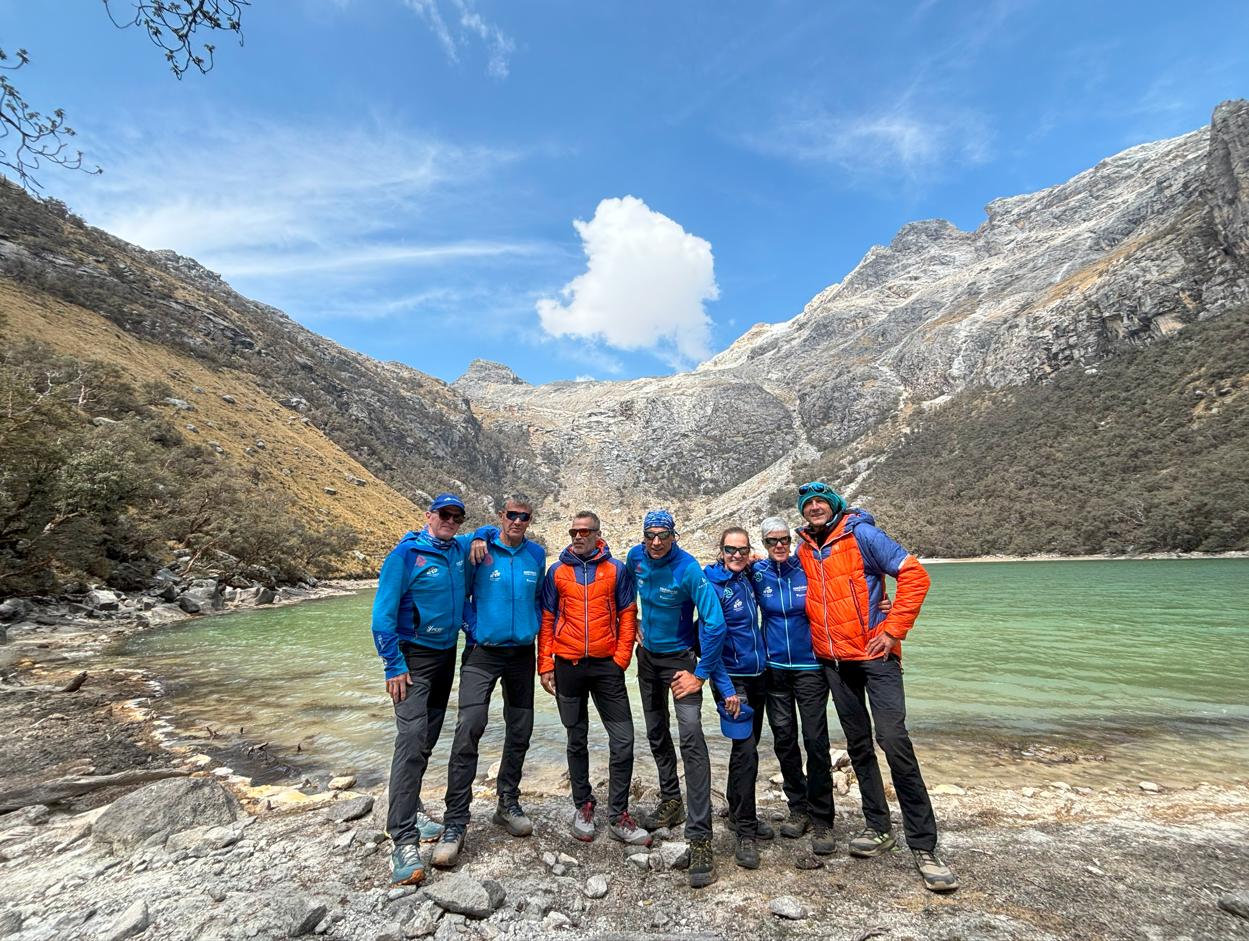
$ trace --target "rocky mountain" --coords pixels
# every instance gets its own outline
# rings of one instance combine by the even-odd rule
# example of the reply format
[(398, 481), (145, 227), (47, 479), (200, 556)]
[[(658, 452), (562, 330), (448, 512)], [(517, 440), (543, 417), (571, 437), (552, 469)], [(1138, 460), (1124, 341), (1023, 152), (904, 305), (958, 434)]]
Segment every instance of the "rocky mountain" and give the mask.
[(729, 348), (689, 373), (646, 380), (527, 385), (503, 367), (478, 361), (453, 386), (471, 398), (484, 423), (518, 441), (526, 435), (541, 467), (560, 483), (552, 507), (609, 506), (622, 529), (635, 527), (642, 510), (656, 503), (675, 503), (689, 523), (687, 541), (705, 544), (729, 519), (753, 523), (770, 507), (789, 505), (772, 495), (789, 483), (795, 464), (808, 468), (835, 452), (839, 480), (853, 493), (863, 487), (877, 464), (936, 409), (969, 390), (1043, 382), (1069, 369), (1095, 371), (1106, 358), (1173, 335), (1188, 325), (1249, 309), (1249, 101), (1221, 103), (1210, 126), (1175, 139), (1133, 147), (1053, 188), (990, 202), (985, 222), (969, 233), (939, 219), (908, 224), (888, 246), (875, 246), (846, 278), (823, 291), (789, 322), (756, 325)]
[[(527, 383), (505, 365), (478, 360), (451, 385), (397, 363), (381, 363), (320, 337), (273, 308), (243, 297), (198, 263), (168, 251), (146, 251), (88, 226), (56, 203), (33, 200), (13, 186), (0, 186), (0, 305), (10, 333), (39, 338), (65, 351), (115, 362), (137, 379), (160, 378), (199, 410), (224, 451), (293, 496), (311, 522), (348, 521), (363, 531), (372, 567), (430, 492), (464, 491), (479, 521), (501, 489), (525, 489), (541, 502), (536, 534), (559, 544), (568, 514), (585, 506), (599, 511), (618, 549), (633, 537), (645, 510), (663, 504), (677, 511), (689, 546), (705, 549), (727, 522), (756, 523), (766, 512), (787, 506), (796, 476), (821, 474), (871, 503), (872, 479), (944, 412), (965, 416), (939, 440), (948, 443), (1005, 400), (982, 398), (996, 391), (1047, 386), (1065, 375), (1094, 375), (1111, 361), (1184, 333), (1192, 324), (1246, 316), (1249, 294), (1249, 101), (1228, 101), (1216, 108), (1211, 125), (1176, 139), (1133, 147), (1056, 187), (991, 202), (982, 225), (968, 233), (941, 219), (911, 223), (784, 324), (758, 324), (723, 352), (688, 373), (616, 382)], [(943, 455), (932, 443), (893, 464), (921, 482)], [(1236, 403), (1246, 370), (1207, 375), (1226, 412)], [(1176, 377), (1211, 355), (1199, 344), (1169, 366)], [(917, 521), (931, 508), (920, 499), (895, 516)], [(245, 443), (265, 434), (283, 439), (261, 453)], [(904, 494), (909, 477), (893, 475), (887, 491)], [(1156, 390), (1162, 397), (1191, 393), (1176, 386)], [(958, 553), (976, 553), (975, 540), (959, 543)], [(1208, 332), (1201, 343), (1230, 343)], [(1019, 424), (999, 416), (997, 428)]]

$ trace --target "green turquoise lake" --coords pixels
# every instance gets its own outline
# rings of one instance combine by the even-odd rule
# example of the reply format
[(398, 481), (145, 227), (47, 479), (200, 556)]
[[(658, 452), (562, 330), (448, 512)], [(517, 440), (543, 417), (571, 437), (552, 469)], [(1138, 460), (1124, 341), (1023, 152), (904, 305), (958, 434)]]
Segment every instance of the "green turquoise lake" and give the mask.
[[(1249, 559), (932, 564), (932, 590), (904, 650), (909, 722), (929, 783), (1020, 785), (1063, 780), (1074, 786), (1133, 786), (1144, 778), (1169, 786), (1249, 781)], [(192, 621), (135, 635), (111, 655), (114, 665), (140, 667), (160, 677), (166, 693), (160, 709), (191, 734), (210, 726), (222, 735), (215, 744), (269, 741), (269, 750), (298, 769), (355, 773), (365, 784), (385, 778), (394, 726), (369, 628), (373, 592), (358, 595)], [(550, 698), (538, 688), (535, 730), (525, 785), (559, 791), (564, 735)], [(454, 717), (453, 707), (426, 781), (430, 796), (440, 796)], [(497, 700), (482, 746), (482, 771), (499, 756), (502, 741), (501, 705)], [(706, 704), (708, 737), (716, 766), (726, 768), (728, 749)], [(637, 707), (637, 773), (654, 772)], [(592, 764), (606, 772), (605, 735), (592, 730)], [(763, 774), (777, 770), (767, 731), (761, 751)], [(841, 737), (830, 707), (834, 749)]]

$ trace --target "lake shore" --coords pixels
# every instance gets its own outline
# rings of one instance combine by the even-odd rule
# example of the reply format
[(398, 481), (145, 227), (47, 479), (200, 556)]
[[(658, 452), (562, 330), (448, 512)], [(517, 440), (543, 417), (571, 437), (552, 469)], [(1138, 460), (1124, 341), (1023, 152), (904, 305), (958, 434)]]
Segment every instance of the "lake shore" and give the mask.
[(943, 564), (985, 562), (1044, 562), (1182, 560), (1240, 559), (1249, 558), (1249, 551), (1235, 550), (1226, 552), (1196, 553), (1164, 552), (1114, 555), (1106, 554), (1082, 555), (1078, 556), (1054, 554), (1037, 554), (1026, 556), (1009, 556), (1001, 555), (951, 558), (925, 557), (920, 559), (922, 564)]

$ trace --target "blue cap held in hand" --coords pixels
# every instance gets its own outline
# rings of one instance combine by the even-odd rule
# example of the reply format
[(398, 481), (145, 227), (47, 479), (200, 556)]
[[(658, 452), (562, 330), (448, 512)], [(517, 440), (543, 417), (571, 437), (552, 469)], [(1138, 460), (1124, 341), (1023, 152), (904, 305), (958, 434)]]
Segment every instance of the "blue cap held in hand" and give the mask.
[(733, 718), (728, 712), (723, 701), (717, 703), (717, 710), (720, 715), (721, 732), (726, 738), (739, 740), (749, 738), (753, 733), (753, 717), (754, 713), (752, 707), (745, 703), (741, 704), (740, 711), (737, 718)]

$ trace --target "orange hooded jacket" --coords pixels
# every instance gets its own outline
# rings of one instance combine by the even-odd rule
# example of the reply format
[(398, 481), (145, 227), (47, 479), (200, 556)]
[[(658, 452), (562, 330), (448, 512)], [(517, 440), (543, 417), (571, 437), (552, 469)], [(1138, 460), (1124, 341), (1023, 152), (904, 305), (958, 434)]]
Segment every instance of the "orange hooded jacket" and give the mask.
[(574, 663), (585, 657), (612, 657), (622, 670), (630, 665), (637, 628), (636, 588), (633, 578), (623, 563), (613, 558), (606, 543), (599, 539), (594, 554), (584, 561), (567, 547), (548, 570), (541, 589), (542, 621), (538, 637), (538, 670), (540, 674), (553, 670), (555, 656)]

